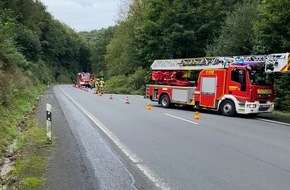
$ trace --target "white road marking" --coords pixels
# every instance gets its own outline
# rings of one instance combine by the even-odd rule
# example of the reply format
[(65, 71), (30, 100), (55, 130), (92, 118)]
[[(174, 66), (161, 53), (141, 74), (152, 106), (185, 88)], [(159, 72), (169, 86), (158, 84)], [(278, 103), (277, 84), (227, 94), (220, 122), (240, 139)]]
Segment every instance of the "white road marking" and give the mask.
[(136, 155), (129, 150), (127, 146), (122, 143), (110, 130), (108, 130), (106, 126), (100, 121), (91, 114), (84, 108), (78, 103), (71, 98), (68, 94), (61, 89), (64, 94), (78, 107), (96, 124), (114, 143), (118, 146), (132, 162), (137, 163), (142, 162)]
[(170, 117), (178, 119), (183, 121), (197, 125), (200, 124), (195, 122), (194, 122), (180, 117), (176, 116), (166, 113), (163, 113), (166, 115)]
[(120, 99), (118, 100), (125, 103), (126, 101), (127, 100)]
[(172, 188), (170, 188), (163, 183), (159, 181), (157, 176), (156, 178), (156, 176), (152, 171), (151, 172), (149, 168), (142, 164), (137, 164), (137, 167), (145, 174), (143, 175), (147, 175), (145, 176), (150, 180), (159, 188), (163, 190), (169, 190)]
[(170, 190), (170, 188), (157, 177), (156, 176), (149, 168), (142, 164), (139, 164), (143, 162), (136, 154), (129, 150), (129, 148), (123, 143), (100, 121), (91, 114), (84, 108), (78, 103), (75, 101), (65, 92), (63, 90), (61, 87), (59, 87), (64, 94), (78, 107), (98, 126), (113, 142), (130, 160), (131, 161), (136, 164), (136, 165), (142, 173), (158, 187), (163, 190)]
[(276, 121), (265, 119), (259, 118), (255, 118), (258, 120), (269, 122), (277, 124), (285, 125), (290, 126), (290, 124), (288, 123), (287, 123)]

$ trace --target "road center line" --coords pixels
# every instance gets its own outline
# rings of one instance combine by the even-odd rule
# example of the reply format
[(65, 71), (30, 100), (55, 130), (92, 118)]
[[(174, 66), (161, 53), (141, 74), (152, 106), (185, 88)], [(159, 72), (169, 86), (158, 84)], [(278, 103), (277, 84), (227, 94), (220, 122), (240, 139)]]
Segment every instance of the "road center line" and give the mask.
[(266, 119), (258, 118), (256, 119), (259, 120), (273, 123), (277, 124), (290, 126), (290, 124), (288, 123), (287, 123), (276, 121)]
[(170, 117), (178, 119), (183, 121), (197, 125), (199, 124), (197, 123), (186, 119), (176, 116), (166, 113), (163, 114), (166, 115)]

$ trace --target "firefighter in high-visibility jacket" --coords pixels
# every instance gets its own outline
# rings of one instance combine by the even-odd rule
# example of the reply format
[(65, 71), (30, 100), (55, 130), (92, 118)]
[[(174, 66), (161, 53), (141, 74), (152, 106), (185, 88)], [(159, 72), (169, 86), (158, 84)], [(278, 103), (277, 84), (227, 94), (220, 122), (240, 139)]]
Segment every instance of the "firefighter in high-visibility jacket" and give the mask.
[(102, 77), (99, 83), (99, 90), (100, 88), (99, 92), (103, 94), (104, 88), (105, 83), (103, 78)]
[(98, 94), (99, 93), (99, 89), (100, 81), (98, 77), (95, 82), (95, 93)]

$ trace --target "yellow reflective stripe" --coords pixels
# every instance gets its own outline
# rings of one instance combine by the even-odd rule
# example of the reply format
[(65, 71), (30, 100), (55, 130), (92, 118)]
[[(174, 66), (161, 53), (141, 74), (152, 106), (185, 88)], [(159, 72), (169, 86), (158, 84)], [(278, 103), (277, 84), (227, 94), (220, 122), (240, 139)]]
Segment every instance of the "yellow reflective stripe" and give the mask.
[(257, 92), (259, 94), (271, 94), (272, 92), (272, 90), (270, 89), (258, 89)]
[(191, 105), (195, 105), (195, 101), (193, 99), (190, 103)]
[(237, 90), (238, 88), (238, 86), (229, 86), (229, 90)]
[(290, 70), (290, 54), (288, 54), (288, 67), (286, 71)]

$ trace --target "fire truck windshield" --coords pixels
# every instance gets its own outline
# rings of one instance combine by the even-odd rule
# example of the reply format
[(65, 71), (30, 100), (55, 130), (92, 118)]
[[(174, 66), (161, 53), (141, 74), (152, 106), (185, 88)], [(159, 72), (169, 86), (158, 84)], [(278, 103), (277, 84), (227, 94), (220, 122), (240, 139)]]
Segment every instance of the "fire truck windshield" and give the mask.
[(273, 85), (272, 75), (267, 73), (262, 69), (258, 69), (260, 70), (248, 70), (250, 79), (250, 83), (254, 85), (264, 85), (268, 86), (269, 85)]
[(83, 73), (82, 76), (83, 79), (88, 79), (86, 80), (90, 79), (90, 73)]

